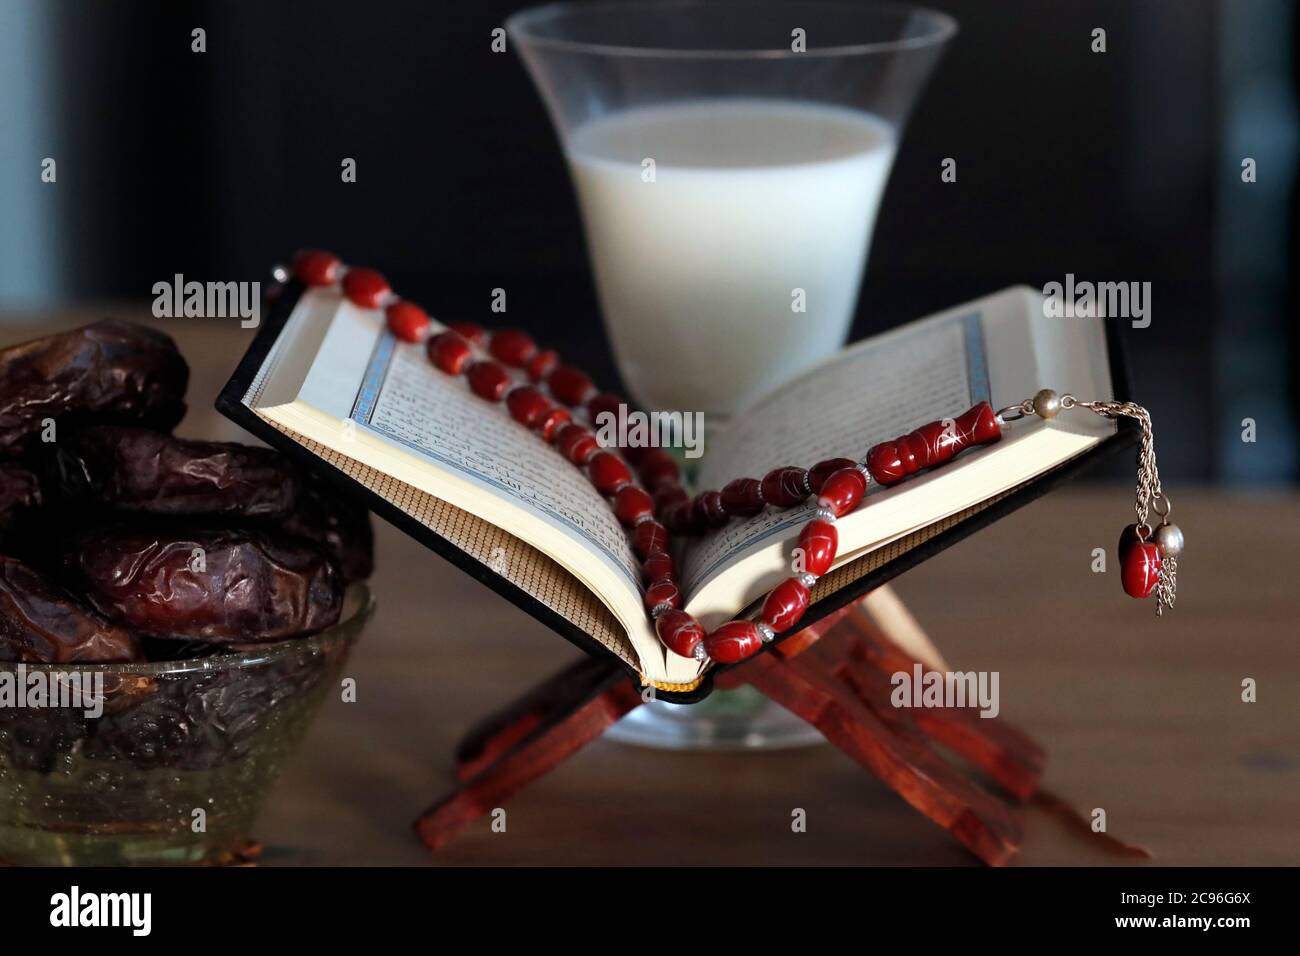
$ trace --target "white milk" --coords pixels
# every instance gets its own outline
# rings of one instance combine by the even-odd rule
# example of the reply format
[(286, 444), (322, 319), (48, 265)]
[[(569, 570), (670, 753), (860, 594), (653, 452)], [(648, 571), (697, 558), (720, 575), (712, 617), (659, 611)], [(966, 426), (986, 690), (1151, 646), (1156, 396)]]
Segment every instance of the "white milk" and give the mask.
[[(582, 207), (600, 301), (620, 366), (636, 398), (649, 407), (728, 415), (768, 389), (835, 351), (845, 342), (874, 221), (896, 148), (892, 131), (883, 121), (863, 113), (795, 101), (730, 100), (628, 110), (582, 125), (569, 138), (568, 155)], [(803, 290), (807, 311), (795, 311), (796, 290)]]

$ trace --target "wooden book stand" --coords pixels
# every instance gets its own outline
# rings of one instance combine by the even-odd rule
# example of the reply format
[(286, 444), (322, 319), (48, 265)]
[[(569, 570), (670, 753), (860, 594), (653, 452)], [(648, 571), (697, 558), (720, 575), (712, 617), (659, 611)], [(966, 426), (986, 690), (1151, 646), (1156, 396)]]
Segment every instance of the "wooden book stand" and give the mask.
[[(1003, 865), (1017, 852), (1023, 833), (1021, 805), (1035, 793), (1044, 766), (1044, 750), (1022, 733), (997, 718), (981, 718), (975, 708), (895, 708), (891, 702), (891, 675), (920, 663), (926, 671), (948, 669), (889, 589), (879, 588), (860, 603), (840, 610), (716, 679), (718, 690), (749, 685), (813, 725), (831, 742), (887, 784), (917, 810), (947, 830), (985, 864)], [(415, 830), (430, 851), (439, 849), (464, 827), (567, 759), (644, 701), (640, 690), (616, 664), (586, 657), (548, 679), (510, 705), (480, 722), (461, 742), (456, 753), (458, 784), (415, 822)], [(1005, 794), (1001, 797), (980, 786), (934, 749), (937, 744), (985, 775)]]

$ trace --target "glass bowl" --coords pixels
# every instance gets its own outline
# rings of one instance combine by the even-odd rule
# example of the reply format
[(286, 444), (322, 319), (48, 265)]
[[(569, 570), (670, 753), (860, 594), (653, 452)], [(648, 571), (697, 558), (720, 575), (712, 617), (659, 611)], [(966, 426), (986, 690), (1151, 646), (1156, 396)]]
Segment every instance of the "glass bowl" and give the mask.
[[(0, 862), (18, 865), (190, 864), (229, 859), (245, 844), (260, 806), (327, 694), (338, 689), (341, 672), (351, 648), (373, 613), (374, 599), (365, 583), (350, 585), (338, 623), (311, 637), (276, 642), (197, 659), (145, 664), (21, 664), (0, 661), (0, 680), (29, 689), (24, 706), (0, 705)], [(29, 688), (47, 687), (44, 706)], [(87, 690), (85, 696), (70, 696), (73, 686)], [(56, 696), (74, 706), (52, 707)]]

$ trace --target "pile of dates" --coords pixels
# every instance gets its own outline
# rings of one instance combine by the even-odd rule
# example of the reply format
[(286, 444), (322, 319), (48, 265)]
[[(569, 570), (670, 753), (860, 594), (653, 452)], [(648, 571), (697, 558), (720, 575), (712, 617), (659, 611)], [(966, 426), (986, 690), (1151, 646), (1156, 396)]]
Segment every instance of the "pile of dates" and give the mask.
[[(0, 350), (0, 661), (72, 665), (183, 660), (313, 634), (339, 620), (346, 584), (370, 575), (373, 559), (369, 514), (268, 448), (180, 439), (170, 433), (183, 416), (189, 369), (169, 336), (131, 323), (106, 321)], [(257, 714), (294, 689), (292, 675), (263, 674), (254, 680), (215, 668), (211, 676), (183, 684), (137, 679), (117, 682), (100, 719), (84, 722), (66, 713), (0, 710), (0, 750), (14, 765), (47, 771), (70, 747), (153, 766), (206, 766), (237, 755), (259, 723)]]

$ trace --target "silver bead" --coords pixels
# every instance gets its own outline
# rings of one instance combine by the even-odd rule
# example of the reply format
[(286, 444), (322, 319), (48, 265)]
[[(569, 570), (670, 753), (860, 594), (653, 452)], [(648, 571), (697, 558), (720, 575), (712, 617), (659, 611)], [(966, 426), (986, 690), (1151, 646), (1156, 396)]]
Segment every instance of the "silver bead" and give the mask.
[(1165, 523), (1158, 526), (1154, 533), (1154, 542), (1163, 556), (1176, 557), (1181, 553), (1184, 547), (1184, 537), (1182, 531), (1177, 525), (1170, 523)]
[(1034, 413), (1044, 419), (1050, 419), (1056, 417), (1062, 407), (1060, 398), (1056, 392), (1050, 389), (1042, 389), (1032, 398), (1032, 405)]
[(656, 619), (660, 616), (668, 611), (673, 609), (672, 604), (668, 602), (662, 602), (654, 606), (650, 613), (652, 619)]
[(813, 519), (832, 524), (836, 522), (837, 518), (833, 510), (826, 508), (819, 508), (814, 512)]
[(289, 271), (282, 265), (277, 265), (272, 267), (271, 273), (273, 278), (276, 282), (283, 283), (288, 281), (289, 277)]
[(813, 587), (817, 580), (817, 576), (809, 572), (802, 572), (797, 575), (798, 580), (807, 588)]
[(775, 638), (775, 630), (766, 622), (761, 620), (756, 622), (760, 637), (763, 643), (769, 643)]
[(702, 642), (694, 647), (693, 655), (694, 659), (700, 662), (708, 661), (708, 655)]

